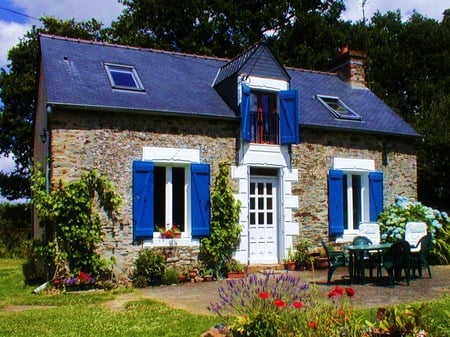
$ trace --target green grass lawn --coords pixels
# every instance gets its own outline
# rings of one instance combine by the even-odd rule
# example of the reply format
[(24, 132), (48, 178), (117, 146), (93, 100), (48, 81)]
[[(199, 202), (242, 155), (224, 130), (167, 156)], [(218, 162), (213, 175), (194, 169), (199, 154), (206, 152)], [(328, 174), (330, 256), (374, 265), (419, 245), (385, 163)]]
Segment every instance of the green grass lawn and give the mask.
[(129, 290), (125, 290), (79, 294), (65, 294), (55, 295), (43, 294), (33, 295), (32, 291), (36, 286), (24, 286), (20, 260), (6, 259), (0, 259), (0, 308), (10, 305), (26, 305), (47, 306), (47, 308), (39, 307), (18, 312), (0, 310), (0, 336), (66, 336), (93, 336), (97, 337), (130, 336), (199, 336), (211, 327), (218, 323), (217, 317), (191, 314), (181, 310), (177, 310), (155, 301), (147, 300), (128, 303), (126, 310), (120, 311), (115, 311), (104, 308), (101, 303), (112, 299), (119, 294)]
[[(131, 290), (124, 289), (102, 292), (89, 292), (81, 294), (68, 293), (55, 295), (47, 294), (32, 295), (32, 291), (36, 286), (25, 286), (21, 269), (22, 260), (12, 259), (0, 259), (0, 336), (62, 336), (66, 337), (75, 336), (111, 337), (142, 336), (190, 336), (197, 337), (220, 321), (219, 317), (202, 315), (194, 315), (182, 310), (177, 310), (159, 302), (148, 300), (127, 303), (126, 310), (116, 311), (105, 308), (102, 303), (113, 299), (118, 295)], [(450, 296), (445, 296), (440, 299), (429, 302), (425, 313), (427, 320), (433, 320), (432, 336), (446, 337), (450, 335), (448, 328), (450, 324), (449, 316), (450, 306)], [(366, 319), (371, 320), (376, 316), (375, 309), (366, 309), (356, 311), (362, 322)], [(2, 309), (8, 305), (35, 305), (35, 308), (16, 312)]]

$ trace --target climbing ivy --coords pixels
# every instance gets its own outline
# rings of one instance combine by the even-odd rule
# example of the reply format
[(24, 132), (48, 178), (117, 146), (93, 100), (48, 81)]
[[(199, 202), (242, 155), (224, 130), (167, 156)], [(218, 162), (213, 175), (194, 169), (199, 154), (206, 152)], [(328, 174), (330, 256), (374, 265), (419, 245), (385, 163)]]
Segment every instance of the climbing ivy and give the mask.
[(112, 183), (102, 176), (94, 169), (82, 174), (79, 179), (68, 183), (61, 182), (49, 193), (46, 188), (46, 180), (41, 170), (35, 169), (32, 179), (32, 190), (33, 196), (32, 201), (37, 211), (37, 216), (39, 220), (39, 224), (43, 229), (44, 235), (36, 246), (40, 252), (39, 256), (47, 260), (45, 265), (58, 274), (60, 270), (75, 272), (82, 271), (100, 276), (111, 270), (113, 261), (107, 261), (96, 252), (97, 245), (103, 241), (101, 229), (102, 225), (100, 211), (103, 210), (110, 220), (115, 221), (121, 200)]
[(232, 258), (232, 250), (236, 249), (239, 243), (241, 232), (241, 227), (239, 223), (240, 202), (235, 200), (233, 194), (230, 177), (230, 168), (229, 164), (223, 162), (219, 164), (219, 169), (215, 179), (214, 186), (211, 197), (211, 219), (210, 236), (202, 239), (200, 249), (200, 260), (205, 264), (206, 268), (214, 270), (219, 275), (223, 275), (226, 271), (225, 263)]

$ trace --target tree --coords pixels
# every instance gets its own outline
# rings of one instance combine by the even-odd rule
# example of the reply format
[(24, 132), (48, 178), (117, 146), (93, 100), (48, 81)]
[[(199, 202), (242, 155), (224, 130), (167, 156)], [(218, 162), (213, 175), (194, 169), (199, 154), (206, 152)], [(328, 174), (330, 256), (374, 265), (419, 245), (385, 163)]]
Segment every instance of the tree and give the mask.
[(0, 192), (10, 200), (30, 196), (30, 169), (32, 160), (33, 130), (37, 77), (39, 66), (38, 34), (43, 33), (94, 40), (102, 39), (101, 23), (94, 19), (86, 22), (76, 22), (72, 20), (60, 20), (50, 17), (41, 18), (43, 25), (42, 29), (34, 27), (8, 52), (8, 59), (10, 63), (7, 70), (1, 68), (0, 75), (0, 98), (5, 106), (0, 112), (0, 154), (7, 156), (13, 155), (15, 163), (15, 169), (10, 173), (0, 172)]

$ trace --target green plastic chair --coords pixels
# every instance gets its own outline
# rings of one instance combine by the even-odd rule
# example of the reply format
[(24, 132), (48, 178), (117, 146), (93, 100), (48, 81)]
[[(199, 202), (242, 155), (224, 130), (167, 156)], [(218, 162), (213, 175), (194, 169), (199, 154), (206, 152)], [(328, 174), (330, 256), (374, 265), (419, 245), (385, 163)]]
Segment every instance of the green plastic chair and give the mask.
[(327, 285), (331, 284), (331, 279), (333, 274), (338, 267), (345, 266), (345, 256), (344, 252), (338, 251), (332, 251), (326, 242), (322, 240), (321, 242), (326, 252), (326, 253), (328, 260), (328, 270)]
[(400, 240), (392, 244), (392, 246), (387, 250), (383, 256), (383, 268), (385, 268), (389, 276), (389, 280), (391, 287), (394, 287), (394, 279), (399, 282), (401, 279), (402, 271), (406, 272), (405, 273), (407, 284), (409, 287), (410, 279), (410, 272), (411, 262), (410, 245), (408, 241), (404, 240)]

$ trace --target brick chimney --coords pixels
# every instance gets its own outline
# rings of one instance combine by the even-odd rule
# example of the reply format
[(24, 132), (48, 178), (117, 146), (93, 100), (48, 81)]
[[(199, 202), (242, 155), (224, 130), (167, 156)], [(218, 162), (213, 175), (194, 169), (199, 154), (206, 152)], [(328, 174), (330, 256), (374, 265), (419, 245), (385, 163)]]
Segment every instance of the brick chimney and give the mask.
[(366, 61), (367, 53), (359, 51), (350, 50), (348, 46), (344, 46), (340, 52), (337, 58), (332, 64), (330, 68), (330, 72), (336, 72), (342, 80), (349, 82), (352, 87), (357, 88), (366, 88)]

